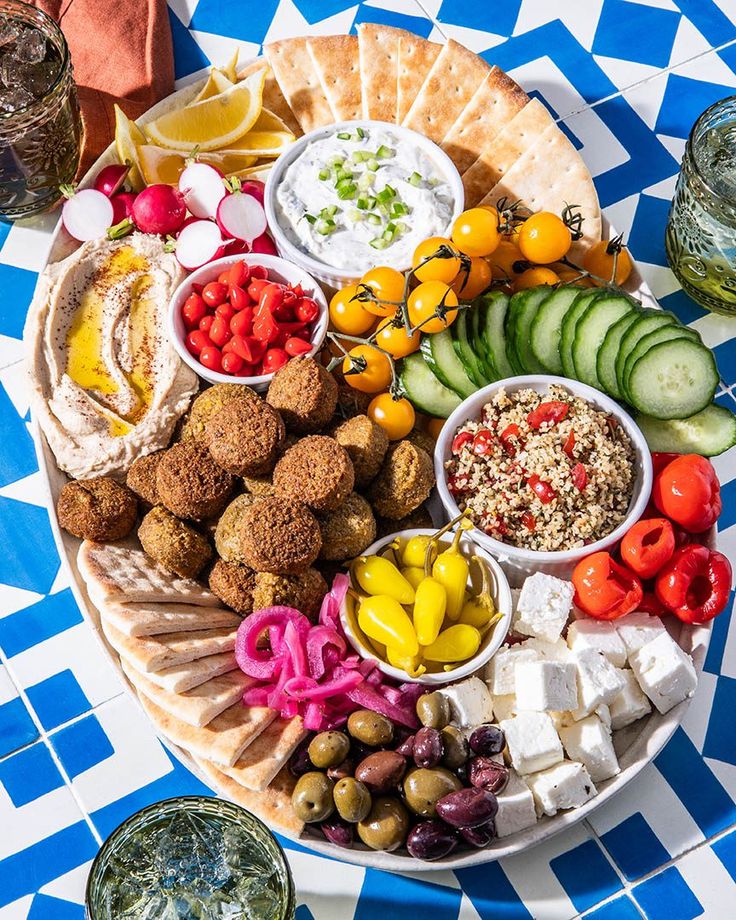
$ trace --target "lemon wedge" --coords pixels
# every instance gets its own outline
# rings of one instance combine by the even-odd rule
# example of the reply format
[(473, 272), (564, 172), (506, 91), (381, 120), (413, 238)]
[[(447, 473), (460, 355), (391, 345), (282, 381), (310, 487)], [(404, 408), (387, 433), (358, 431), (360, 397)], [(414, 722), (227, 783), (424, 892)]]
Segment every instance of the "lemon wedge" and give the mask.
[(211, 98), (224, 92), (233, 86), (233, 82), (220, 70), (214, 68), (209, 74), (207, 82), (203, 88), (193, 101), (195, 103)]
[[(137, 148), (141, 171), (147, 184), (165, 183), (171, 185), (177, 185), (181, 173), (187, 164), (188, 155), (170, 149), (144, 143)], [(225, 176), (230, 175), (253, 166), (257, 159), (256, 155), (224, 151), (197, 154), (197, 160), (217, 167)]]
[(266, 68), (254, 73), (244, 81), (215, 96), (171, 112), (146, 125), (146, 136), (158, 145), (189, 153), (196, 146), (202, 151), (211, 151), (228, 145), (246, 133), (255, 123), (261, 111)]
[(238, 81), (237, 69), (239, 54), (239, 49), (236, 48), (229, 62), (223, 67), (217, 69), (228, 78), (230, 82), (234, 84)]
[(143, 189), (145, 185), (140, 169), (137, 153), (137, 146), (147, 141), (140, 128), (131, 120), (125, 114), (116, 103), (114, 107), (115, 115), (115, 145), (120, 162), (131, 164), (127, 179), (135, 192)]
[(279, 117), (264, 107), (251, 130), (222, 152), (230, 154), (251, 154), (268, 157), (280, 155), (286, 147), (295, 141), (296, 137)]

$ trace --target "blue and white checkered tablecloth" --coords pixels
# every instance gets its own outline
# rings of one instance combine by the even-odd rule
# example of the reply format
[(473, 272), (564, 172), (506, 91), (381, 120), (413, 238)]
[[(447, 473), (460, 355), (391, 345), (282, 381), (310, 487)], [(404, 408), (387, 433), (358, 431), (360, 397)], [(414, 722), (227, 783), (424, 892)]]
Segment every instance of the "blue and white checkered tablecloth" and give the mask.
[[(263, 42), (294, 35), (350, 32), (361, 21), (387, 22), (437, 40), (453, 37), (506, 70), (533, 95), (540, 95), (591, 167), (606, 216), (625, 235), (645, 277), (661, 304), (697, 329), (715, 351), (724, 384), (717, 400), (735, 409), (736, 321), (708, 314), (684, 295), (666, 264), (663, 243), (665, 221), (688, 131), (699, 113), (716, 100), (736, 92), (736, 0), (370, 0), (259, 0), (242, 4), (223, 0), (169, 0), (178, 81), (183, 84), (230, 57), (235, 43), (245, 59), (257, 55)], [(28, 397), (23, 375), (21, 332), (37, 274), (45, 259), (53, 222), (41, 219), (10, 227), (0, 224), (0, 749), (0, 920), (82, 920), (85, 875), (101, 840), (125, 817), (146, 804), (173, 795), (208, 791), (167, 752), (101, 655), (73, 600), (53, 542), (29, 430)], [(688, 920), (696, 917), (729, 920), (736, 917), (736, 634), (728, 613), (718, 617), (700, 686), (682, 726), (650, 767), (590, 820), (521, 856), (468, 870), (419, 876), (387, 874), (323, 859), (300, 847), (286, 844), (298, 891), (298, 920), (390, 920), (411, 915), (439, 920), (566, 920), (580, 914), (600, 920)], [(721, 549), (736, 559), (736, 451), (715, 460), (725, 496), (719, 536)]]

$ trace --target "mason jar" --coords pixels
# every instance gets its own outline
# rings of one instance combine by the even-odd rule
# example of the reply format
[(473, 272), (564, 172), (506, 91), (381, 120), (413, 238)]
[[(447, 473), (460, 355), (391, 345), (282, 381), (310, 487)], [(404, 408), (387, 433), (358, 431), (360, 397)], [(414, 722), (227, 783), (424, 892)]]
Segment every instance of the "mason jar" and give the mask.
[(0, 220), (10, 221), (36, 214), (52, 206), (61, 196), (60, 186), (73, 181), (79, 163), (81, 123), (68, 46), (59, 26), (44, 12), (20, 0), (0, 0)]
[(665, 246), (671, 268), (686, 292), (698, 303), (709, 310), (729, 315), (736, 315), (736, 95), (715, 103), (698, 118), (688, 138), (666, 229)]

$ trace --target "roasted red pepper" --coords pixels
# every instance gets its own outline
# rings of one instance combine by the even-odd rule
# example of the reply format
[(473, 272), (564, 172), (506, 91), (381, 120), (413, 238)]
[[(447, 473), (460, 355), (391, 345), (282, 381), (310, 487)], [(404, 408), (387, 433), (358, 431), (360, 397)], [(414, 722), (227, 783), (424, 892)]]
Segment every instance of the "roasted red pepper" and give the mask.
[(663, 518), (653, 518), (639, 521), (631, 527), (622, 540), (621, 545), (621, 561), (643, 579), (653, 577), (672, 556), (675, 550), (675, 536), (671, 523)]
[(550, 484), (542, 480), (537, 474), (532, 474), (527, 480), (529, 486), (543, 504), (548, 504), (554, 500), (557, 496), (556, 492)]
[(661, 513), (691, 533), (700, 533), (711, 527), (717, 519), (721, 511), (722, 505), (719, 482), (712, 464), (704, 457), (694, 454), (679, 456), (665, 467), (655, 478), (652, 493), (653, 501)]
[(637, 610), (643, 612), (660, 617), (660, 618), (669, 612), (658, 598), (653, 591), (644, 591), (642, 599), (639, 604)]
[(681, 455), (675, 453), (661, 452), (652, 452), (651, 456), (652, 460), (653, 470), (655, 477), (671, 462), (679, 457)]
[(698, 544), (693, 544), (679, 548), (658, 575), (655, 584), (656, 595), (666, 608), (683, 621), (689, 623), (703, 623), (715, 617), (724, 610), (728, 602), (731, 586), (732, 572), (730, 563), (725, 555)]
[(575, 603), (584, 612), (597, 619), (612, 620), (623, 616), (637, 609), (642, 599), (643, 593), (642, 585), (638, 577), (624, 566), (614, 561), (608, 552), (597, 552), (580, 561), (573, 571), (572, 580), (575, 590)]
[(569, 404), (565, 402), (552, 400), (552, 401), (543, 402), (528, 414), (527, 421), (530, 427), (534, 429), (539, 429), (544, 422), (552, 425), (565, 419), (569, 412)]

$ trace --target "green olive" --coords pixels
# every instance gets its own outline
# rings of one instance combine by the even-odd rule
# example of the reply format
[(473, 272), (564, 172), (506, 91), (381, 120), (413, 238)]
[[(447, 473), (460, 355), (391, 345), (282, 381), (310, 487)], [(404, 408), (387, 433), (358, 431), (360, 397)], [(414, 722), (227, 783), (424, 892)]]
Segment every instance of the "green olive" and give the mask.
[(346, 777), (341, 779), (336, 783), (333, 794), (336, 809), (340, 816), (349, 823), (357, 823), (365, 818), (369, 813), (372, 802), (370, 793), (365, 785), (352, 777)]
[(298, 818), (306, 823), (320, 822), (327, 818), (334, 811), (333, 790), (333, 782), (323, 773), (316, 771), (311, 771), (301, 776), (296, 783), (292, 796), (292, 804), (294, 811)]
[(347, 730), (352, 737), (370, 747), (376, 747), (389, 744), (393, 739), (394, 727), (391, 721), (386, 717), (378, 713), (368, 710), (358, 710), (349, 716), (347, 724)]
[(448, 725), (442, 729), (441, 733), (444, 749), (444, 754), (441, 762), (448, 768), (452, 770), (457, 769), (466, 763), (469, 755), (469, 748), (468, 743), (463, 733), (454, 726)]
[(440, 798), (463, 787), (458, 778), (448, 770), (440, 767), (430, 769), (418, 768), (410, 771), (404, 779), (403, 788), (407, 804), (413, 812), (424, 817), (435, 817), (436, 811), (436, 803)]
[(410, 820), (408, 812), (404, 806), (397, 798), (387, 797), (381, 797), (374, 800), (370, 811), (364, 820), (357, 824), (358, 835), (364, 844), (375, 850), (393, 851), (404, 844), (410, 827)]
[(325, 769), (336, 766), (345, 760), (350, 750), (350, 743), (348, 738), (344, 733), (336, 731), (325, 731), (315, 735), (308, 747), (309, 758), (314, 766), (320, 769)]
[(448, 725), (450, 718), (450, 709), (448, 701), (441, 693), (436, 691), (425, 694), (418, 698), (416, 705), (416, 709), (417, 715), (421, 723), (426, 727), (441, 729)]

